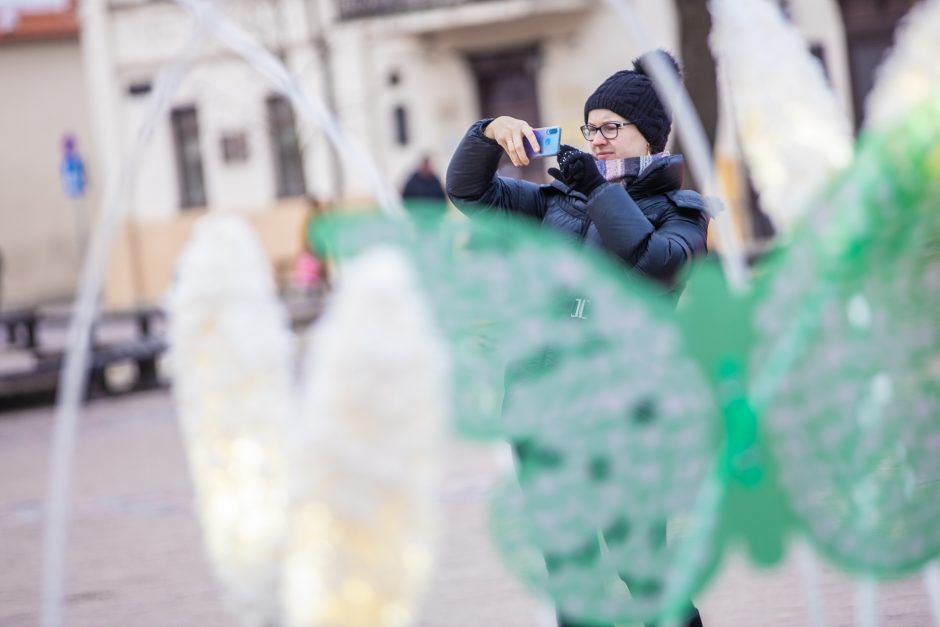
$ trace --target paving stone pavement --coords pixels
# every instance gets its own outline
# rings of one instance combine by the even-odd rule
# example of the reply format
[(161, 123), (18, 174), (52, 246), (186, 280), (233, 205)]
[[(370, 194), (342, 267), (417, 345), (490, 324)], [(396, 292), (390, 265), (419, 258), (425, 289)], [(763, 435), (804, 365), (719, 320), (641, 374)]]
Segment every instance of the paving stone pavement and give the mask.
[[(74, 488), (67, 581), (66, 625), (71, 627), (152, 626), (237, 627), (222, 608), (201, 550), (199, 532), (192, 508), (192, 494), (170, 395), (166, 390), (93, 401), (81, 417), (73, 478)], [(449, 446), (447, 475), (441, 494), (446, 524), (436, 573), (418, 625), (422, 627), (541, 627), (550, 624), (544, 605), (527, 595), (503, 569), (486, 536), (486, 493), (501, 471), (495, 450), (472, 443), (453, 442)], [(0, 413), (0, 627), (30, 627), (38, 623), (41, 529), (53, 408), (41, 408)], [(801, 571), (792, 556), (781, 568), (770, 572), (756, 571), (735, 556), (728, 560), (719, 576), (697, 601), (708, 627), (789, 627), (809, 625)], [(882, 626), (905, 627), (932, 626), (928, 603), (919, 577), (880, 586), (878, 598)], [(824, 568), (821, 574), (829, 625), (852, 626), (855, 586), (848, 578)]]

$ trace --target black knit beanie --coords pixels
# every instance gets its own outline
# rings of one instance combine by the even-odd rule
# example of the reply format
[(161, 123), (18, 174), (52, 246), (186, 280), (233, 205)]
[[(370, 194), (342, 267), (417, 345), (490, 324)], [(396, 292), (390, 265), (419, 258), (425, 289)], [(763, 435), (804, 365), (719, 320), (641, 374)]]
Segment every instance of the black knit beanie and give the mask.
[(663, 50), (653, 50), (633, 60), (634, 69), (618, 71), (603, 82), (586, 101), (584, 108), (585, 124), (591, 109), (608, 109), (620, 115), (635, 125), (637, 129), (649, 143), (653, 153), (663, 152), (671, 129), (671, 113), (661, 102), (654, 87), (649, 70), (650, 58), (654, 55), (661, 55), (676, 72), (680, 79), (682, 75), (680, 67), (672, 55)]

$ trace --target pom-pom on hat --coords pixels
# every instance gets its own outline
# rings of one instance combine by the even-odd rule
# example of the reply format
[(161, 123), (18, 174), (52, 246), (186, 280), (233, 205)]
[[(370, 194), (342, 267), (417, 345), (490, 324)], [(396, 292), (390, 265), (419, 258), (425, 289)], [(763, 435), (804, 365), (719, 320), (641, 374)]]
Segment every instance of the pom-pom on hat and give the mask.
[(649, 143), (653, 154), (664, 150), (671, 128), (671, 113), (660, 100), (651, 79), (650, 60), (653, 56), (660, 56), (665, 59), (681, 79), (682, 73), (679, 65), (673, 56), (664, 50), (656, 50), (646, 53), (633, 60), (634, 69), (618, 71), (603, 82), (585, 102), (584, 112), (585, 124), (591, 109), (609, 109), (633, 123)]

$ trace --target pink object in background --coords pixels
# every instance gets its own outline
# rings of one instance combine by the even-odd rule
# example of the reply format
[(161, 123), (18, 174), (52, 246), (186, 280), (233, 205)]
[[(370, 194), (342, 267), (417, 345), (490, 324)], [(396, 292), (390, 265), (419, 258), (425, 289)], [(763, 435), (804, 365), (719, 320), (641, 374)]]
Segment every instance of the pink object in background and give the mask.
[(310, 289), (316, 286), (319, 281), (321, 268), (321, 263), (313, 254), (308, 251), (303, 251), (298, 256), (295, 262), (294, 269), (294, 281), (297, 286), (303, 289)]

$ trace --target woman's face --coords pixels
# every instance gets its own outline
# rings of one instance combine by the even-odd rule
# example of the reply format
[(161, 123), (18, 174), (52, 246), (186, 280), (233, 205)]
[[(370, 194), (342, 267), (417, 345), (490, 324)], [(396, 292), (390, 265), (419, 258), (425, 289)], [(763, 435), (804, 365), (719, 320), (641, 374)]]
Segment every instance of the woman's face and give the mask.
[[(591, 150), (596, 160), (623, 159), (642, 156), (650, 154), (650, 145), (633, 124), (618, 128), (616, 137), (608, 140), (601, 131), (596, 132), (591, 143)], [(606, 123), (626, 123), (630, 121), (608, 109), (595, 109), (589, 112), (587, 124), (596, 128), (600, 128)]]

